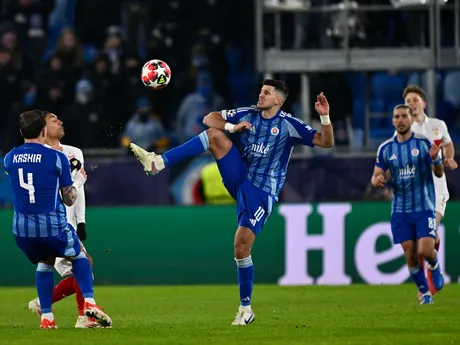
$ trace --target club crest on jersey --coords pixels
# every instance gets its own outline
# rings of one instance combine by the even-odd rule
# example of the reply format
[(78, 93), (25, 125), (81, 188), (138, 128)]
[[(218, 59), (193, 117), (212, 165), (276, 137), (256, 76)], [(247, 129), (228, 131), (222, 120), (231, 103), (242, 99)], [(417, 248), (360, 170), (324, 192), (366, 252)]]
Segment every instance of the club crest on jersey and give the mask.
[(417, 149), (413, 149), (411, 153), (412, 153), (413, 156), (418, 156), (419, 154), (419, 150)]
[(276, 126), (271, 129), (271, 134), (275, 136), (276, 136), (280, 133), (279, 132), (278, 126), (277, 128)]

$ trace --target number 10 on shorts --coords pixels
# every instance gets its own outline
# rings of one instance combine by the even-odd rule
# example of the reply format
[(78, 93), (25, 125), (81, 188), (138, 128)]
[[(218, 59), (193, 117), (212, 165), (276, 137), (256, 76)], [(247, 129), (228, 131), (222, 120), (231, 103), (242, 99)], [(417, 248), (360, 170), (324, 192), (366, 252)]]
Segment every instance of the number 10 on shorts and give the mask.
[(254, 226), (255, 226), (255, 224), (261, 220), (265, 213), (265, 211), (260, 205), (259, 207), (254, 214), (254, 219), (250, 219), (251, 224)]

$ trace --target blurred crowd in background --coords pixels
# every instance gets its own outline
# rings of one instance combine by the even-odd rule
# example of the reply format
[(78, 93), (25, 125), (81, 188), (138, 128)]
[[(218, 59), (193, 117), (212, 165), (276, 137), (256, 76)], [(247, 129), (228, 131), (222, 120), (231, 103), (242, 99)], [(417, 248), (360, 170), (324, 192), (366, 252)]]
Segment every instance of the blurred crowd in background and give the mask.
[[(107, 148), (126, 147), (133, 139), (145, 148), (162, 150), (185, 141), (203, 130), (202, 118), (208, 111), (253, 104), (256, 100), (262, 76), (256, 73), (254, 64), (255, 52), (254, 5), (252, 1), (190, 0), (2, 0), (0, 8), (0, 113), (2, 125), (0, 129), (0, 152), (7, 151), (21, 140), (17, 130), (17, 116), (23, 110), (40, 107), (56, 113), (64, 122), (67, 142), (82, 148), (95, 147)], [(324, 90), (332, 106), (338, 144), (363, 146), (366, 97), (365, 73), (322, 73), (310, 75), (311, 97)], [(391, 46), (424, 45), (423, 36), (415, 34), (414, 25), (427, 18), (422, 14), (392, 12), (387, 16), (376, 17), (374, 12), (353, 14), (349, 24), (351, 46)], [(338, 15), (310, 14), (292, 14), (293, 20), (284, 20), (282, 24), (283, 49), (339, 47), (343, 38), (343, 18)], [(416, 83), (426, 86), (423, 72), (386, 71), (371, 74), (370, 112), (389, 112), (395, 103), (401, 102), (401, 91), (407, 84)], [(439, 71), (437, 78), (437, 115), (442, 118), (457, 132), (460, 92), (458, 86), (460, 71)], [(144, 87), (139, 78), (141, 66), (152, 57), (168, 62), (172, 70), (172, 83), (161, 92), (154, 92)], [(287, 80), (292, 92), (285, 109), (301, 118), (299, 76), (290, 74), (275, 76)], [(377, 119), (371, 122), (372, 136), (384, 137), (391, 132), (391, 120)], [(265, 33), (265, 46), (274, 45), (274, 33), (268, 28)], [(362, 3), (387, 4), (387, 0), (367, 0)], [(317, 0), (313, 5), (333, 4), (330, 0)], [(444, 41), (452, 41), (453, 33), (445, 32)], [(286, 4), (302, 4), (302, 0), (284, 0)], [(267, 4), (276, 4), (280, 0), (267, 0)], [(299, 24), (296, 31), (292, 22)]]
[[(133, 141), (147, 149), (161, 151), (184, 142), (203, 130), (202, 119), (209, 111), (255, 104), (263, 76), (255, 69), (255, 8), (251, 0), (1, 0), (0, 8), (0, 156), (22, 141), (18, 131), (18, 115), (25, 110), (39, 108), (55, 113), (64, 123), (66, 135), (62, 142), (84, 149), (93, 148), (107, 149), (118, 148), (127, 155), (129, 143)], [(274, 16), (265, 15), (264, 43), (265, 49), (338, 49), (344, 46), (344, 37), (347, 26), (350, 47), (391, 47), (424, 46), (428, 44), (428, 18), (426, 10), (405, 12), (351, 12), (347, 19), (340, 10), (332, 13), (283, 13), (281, 25), (281, 46), (277, 46)], [(331, 105), (331, 117), (335, 125), (336, 144), (360, 150), (365, 146), (366, 105), (372, 113), (388, 113), (388, 117), (372, 117), (370, 134), (376, 145), (392, 134), (391, 112), (394, 105), (402, 102), (402, 91), (406, 85), (415, 84), (427, 88), (425, 71), (395, 71), (309, 73), (310, 101), (323, 90)], [(460, 71), (455, 70), (436, 71), (436, 116), (446, 121), (454, 141), (460, 143)], [(141, 68), (146, 61), (156, 58), (166, 61), (172, 69), (171, 83), (161, 91), (148, 90), (142, 83), (140, 77)], [(305, 118), (301, 102), (299, 74), (280, 74), (273, 77), (287, 81), (291, 93), (284, 108), (299, 118)], [(443, 30), (441, 37), (444, 45), (452, 45), (454, 41), (453, 16), (442, 12)], [(266, 6), (305, 6), (305, 0), (265, 0)], [(311, 0), (309, 5), (342, 7), (342, 0)], [(378, 0), (360, 0), (352, 5), (393, 5), (398, 1)], [(362, 187), (360, 181), (357, 188), (365, 190), (367, 178)], [(312, 100), (310, 112), (315, 117), (314, 105)], [(390, 197), (386, 194), (379, 199)]]

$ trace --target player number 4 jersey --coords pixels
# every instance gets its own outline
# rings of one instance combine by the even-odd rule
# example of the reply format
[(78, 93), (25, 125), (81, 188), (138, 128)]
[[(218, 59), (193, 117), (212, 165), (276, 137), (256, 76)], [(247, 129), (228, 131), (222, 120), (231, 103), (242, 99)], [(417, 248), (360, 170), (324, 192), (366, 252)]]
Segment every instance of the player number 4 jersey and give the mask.
[(35, 143), (27, 143), (19, 147), (15, 148), (6, 155), (4, 159), (6, 171), (9, 177), (14, 197), (14, 209), (13, 232), (16, 236), (25, 237), (44, 237), (57, 236), (67, 229), (67, 220), (65, 207), (59, 194), (60, 189), (72, 185), (69, 161), (63, 153), (47, 148), (41, 144)]
[(285, 181), (287, 168), (294, 145), (299, 144), (313, 147), (313, 139), (316, 131), (301, 120), (292, 116), (290, 114), (280, 110), (273, 118), (266, 119), (262, 116), (261, 111), (255, 106), (220, 111), (222, 116), (228, 123), (237, 124), (244, 121), (250, 122), (253, 126), (246, 131), (232, 135), (237, 146), (247, 166), (248, 172), (247, 178), (252, 184), (277, 198)]

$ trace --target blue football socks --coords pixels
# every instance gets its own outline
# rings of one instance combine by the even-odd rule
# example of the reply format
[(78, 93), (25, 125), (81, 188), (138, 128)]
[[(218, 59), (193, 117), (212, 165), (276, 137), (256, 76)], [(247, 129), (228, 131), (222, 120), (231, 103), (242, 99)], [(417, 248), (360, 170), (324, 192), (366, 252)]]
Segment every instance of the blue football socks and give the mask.
[(41, 308), (43, 314), (52, 312), (51, 306), (52, 304), (52, 298), (54, 287), (54, 267), (43, 263), (39, 263), (36, 270), (36, 286)]
[(194, 157), (199, 155), (203, 153), (209, 149), (209, 139), (205, 130), (202, 133), (194, 137), (188, 141), (183, 144), (172, 149), (161, 155), (162, 158), (166, 167), (180, 162), (189, 157)]
[(84, 252), (81, 252), (72, 262), (72, 271), (83, 295), (86, 298), (94, 298), (93, 283), (93, 278), (91, 269), (90, 264)]
[(251, 256), (243, 259), (235, 259), (237, 265), (240, 296), (240, 301), (242, 306), (246, 306), (250, 305), (252, 296), (253, 285), (254, 279), (254, 268)]
[(417, 286), (420, 293), (424, 294), (428, 292), (429, 290), (427, 281), (425, 275), (424, 271), (421, 268), (419, 264), (418, 266), (410, 268), (409, 269), (410, 274), (412, 278)]

